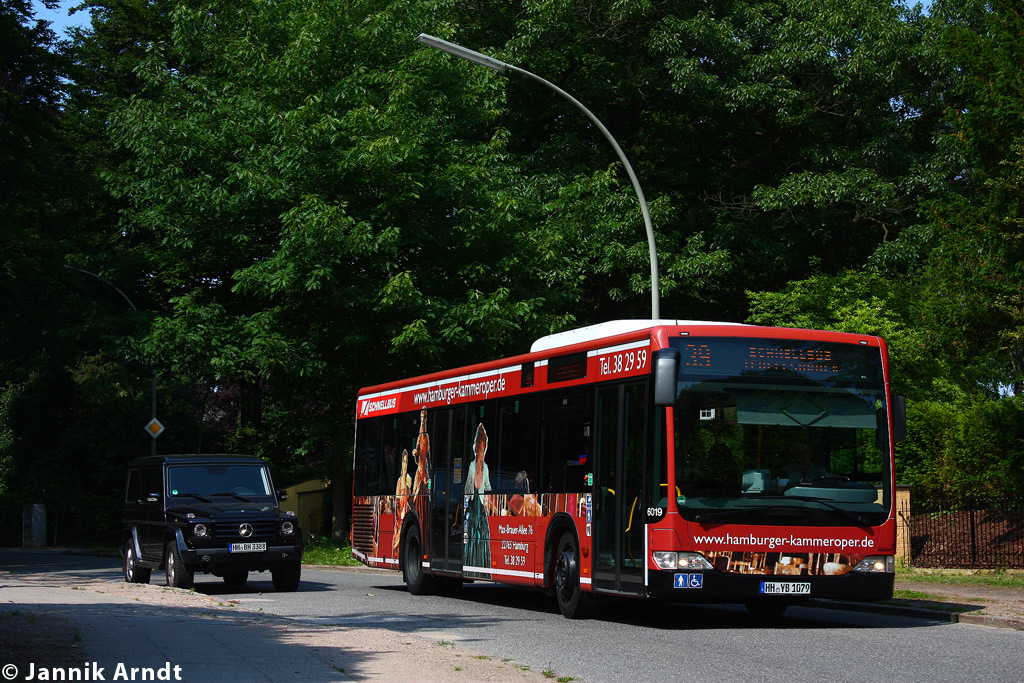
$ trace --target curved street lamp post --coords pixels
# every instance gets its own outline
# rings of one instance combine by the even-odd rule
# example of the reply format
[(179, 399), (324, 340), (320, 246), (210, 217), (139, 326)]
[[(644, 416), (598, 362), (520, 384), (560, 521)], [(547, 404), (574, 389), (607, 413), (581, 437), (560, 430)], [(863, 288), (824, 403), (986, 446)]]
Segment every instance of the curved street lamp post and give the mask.
[(624, 167), (638, 198), (647, 234), (651, 274), (652, 319), (660, 319), (660, 298), (658, 265), (655, 238), (651, 219), (643, 191), (631, 165), (618, 143), (607, 129), (593, 113), (571, 95), (549, 81), (526, 70), (461, 46), (421, 32), (416, 41), (499, 72), (510, 70), (524, 75), (550, 88), (579, 108), (600, 131), (611, 144)]
[[(151, 420), (144, 428), (147, 433), (152, 437), (151, 442), (151, 455), (156, 455), (156, 438), (165, 430), (156, 417), (156, 410), (157, 400), (156, 396), (157, 388), (157, 383), (156, 370), (152, 369), (151, 392)], [(133, 311), (138, 312), (137, 308), (131, 300), (123, 291), (101, 276), (89, 271), (64, 264), (64, 268), (76, 271), (90, 276), (102, 282), (112, 288), (126, 301)]]

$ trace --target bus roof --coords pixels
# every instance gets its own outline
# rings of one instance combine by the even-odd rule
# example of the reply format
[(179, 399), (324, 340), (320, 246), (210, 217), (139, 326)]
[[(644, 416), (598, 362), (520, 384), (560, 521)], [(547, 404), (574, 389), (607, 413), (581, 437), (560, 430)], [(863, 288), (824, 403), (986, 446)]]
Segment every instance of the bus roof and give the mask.
[[(875, 336), (815, 330), (763, 327), (729, 322), (643, 319), (610, 321), (543, 337), (534, 342), (529, 353), (401, 379), (360, 389), (357, 394), (361, 399), (391, 395), (398, 391), (410, 392), (425, 389), (431, 390), (443, 384), (479, 384), (484, 377), (508, 377), (519, 372), (523, 363), (545, 366), (549, 357), (585, 351), (588, 357), (587, 363), (599, 363), (602, 356), (621, 353), (625, 345), (638, 350), (638, 344), (648, 345), (656, 330), (679, 331), (683, 334), (733, 335), (740, 337), (766, 337), (770, 335), (777, 338), (826, 340), (884, 346), (884, 341)], [(648, 358), (644, 356), (644, 365), (632, 368), (631, 375), (649, 373)]]
[(531, 353), (558, 348), (661, 326), (720, 326), (743, 325), (738, 323), (698, 321), (667, 319), (633, 319), (609, 321), (545, 336), (535, 341), (530, 348)]

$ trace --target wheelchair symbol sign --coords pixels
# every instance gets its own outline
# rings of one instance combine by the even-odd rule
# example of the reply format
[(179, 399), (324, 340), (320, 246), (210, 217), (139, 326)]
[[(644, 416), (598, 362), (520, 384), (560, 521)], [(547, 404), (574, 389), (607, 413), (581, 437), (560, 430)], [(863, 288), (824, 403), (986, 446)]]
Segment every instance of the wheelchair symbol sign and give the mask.
[(703, 576), (702, 574), (690, 574), (678, 573), (674, 575), (674, 588), (691, 589), (701, 589)]

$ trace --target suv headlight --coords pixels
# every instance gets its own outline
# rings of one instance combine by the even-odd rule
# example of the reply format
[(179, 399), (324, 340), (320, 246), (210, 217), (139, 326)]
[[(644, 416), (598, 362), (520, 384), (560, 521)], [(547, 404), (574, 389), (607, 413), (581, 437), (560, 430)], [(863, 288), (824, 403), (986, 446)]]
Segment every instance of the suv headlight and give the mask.
[(293, 521), (286, 520), (281, 523), (280, 528), (281, 534), (285, 536), (290, 536), (294, 534), (295, 530)]
[(206, 525), (202, 523), (198, 523), (193, 526), (193, 535), (196, 537), (206, 537), (209, 533)]
[(893, 556), (870, 556), (865, 558), (854, 567), (852, 571), (859, 572), (882, 573), (895, 573), (895, 561)]
[(660, 569), (669, 570), (681, 569), (698, 570), (710, 570), (714, 568), (712, 564), (702, 555), (698, 553), (690, 552), (657, 551), (653, 553), (654, 562)]

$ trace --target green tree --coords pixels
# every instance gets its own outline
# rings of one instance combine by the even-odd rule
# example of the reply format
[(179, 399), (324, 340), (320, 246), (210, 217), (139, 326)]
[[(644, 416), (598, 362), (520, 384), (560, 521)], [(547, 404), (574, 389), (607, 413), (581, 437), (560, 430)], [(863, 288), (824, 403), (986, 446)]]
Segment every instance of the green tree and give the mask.
[[(624, 144), (654, 205), (664, 274), (665, 310), (685, 316), (739, 320), (746, 316), (745, 290), (751, 282), (770, 290), (811, 274), (813, 267), (828, 274), (861, 267), (882, 248), (887, 262), (906, 255), (892, 244), (918, 227), (917, 203), (940, 190), (929, 165), (934, 149), (930, 136), (942, 104), (924, 94), (932, 82), (924, 67), (921, 45), (923, 25), (919, 14), (902, 13), (887, 0), (821, 2), (806, 0), (718, 0), (706, 3), (590, 2), (500, 3), (476, 19), (467, 4), (446, 36), (540, 73), (587, 103)], [(509, 77), (508, 110), (500, 121), (509, 129), (510, 148), (553, 211), (541, 217), (553, 235), (567, 235), (569, 246), (548, 277), (579, 292), (576, 297), (602, 318), (612, 311), (636, 316), (642, 288), (643, 243), (636, 216), (628, 213), (628, 186), (593, 171), (608, 166), (609, 154), (580, 116), (566, 115), (565, 102), (541, 92), (533, 82)]]
[(492, 120), (503, 93), (484, 76), (464, 80), (411, 41), (427, 10), (418, 4), (296, 2), (260, 3), (211, 2), (194, 7), (178, 6), (169, 16), (171, 31), (153, 44), (136, 66), (144, 96), (113, 96), (99, 103), (109, 113), (110, 137), (121, 157), (108, 177), (112, 193), (125, 204), (121, 226), (132, 249), (146, 261), (151, 295), (169, 303), (154, 322), (144, 347), (147, 360), (199, 392), (235, 393), (237, 416), (224, 442), (231, 450), (255, 452), (281, 462), (332, 463), (339, 481), (348, 465), (352, 406), (357, 386), (460, 362), (521, 349), (523, 338), (561, 324), (546, 305), (533, 260), (542, 246), (516, 212), (521, 185), (505, 155), (504, 138)]
[(97, 217), (82, 251), (141, 295), (154, 317), (139, 345), (134, 326), (114, 327), (115, 347), (161, 372), (167, 385), (180, 442), (254, 452), (295, 467), (333, 462), (340, 475), (348, 455), (352, 398), (358, 386), (522, 351), (532, 337), (567, 325), (648, 315), (647, 249), (635, 198), (607, 143), (571, 105), (527, 79), (492, 72), (416, 44), (412, 37), (424, 30), (518, 64), (560, 85), (593, 109), (624, 145), (650, 200), (660, 247), (665, 315), (796, 324), (879, 333), (891, 340), (898, 375), (907, 393), (935, 391), (935, 377), (958, 360), (925, 353), (954, 327), (937, 294), (945, 281), (933, 244), (954, 244), (961, 235), (947, 210), (948, 235), (938, 228), (947, 193), (963, 187), (969, 151), (958, 145), (957, 103), (974, 97), (947, 38), (959, 30), (976, 33), (987, 15), (984, 4), (960, 2), (975, 13), (922, 15), (881, 0), (712, 0), (702, 3), (641, 1), (441, 2), (282, 0), (271, 2), (101, 0), (88, 5), (94, 24), (75, 44), (84, 92), (74, 107), (75, 129), (113, 197), (95, 199)]
[[(102, 223), (83, 198), (98, 187), (77, 142), (68, 103), (75, 97), (74, 69), (65, 42), (59, 41), (47, 23), (36, 20), (28, 2), (6, 0), (0, 4), (0, 288), (0, 478), (0, 509), (6, 519), (16, 519), (22, 503), (46, 503), (52, 528), (59, 528), (60, 538), (90, 538), (110, 531), (116, 520), (114, 506), (126, 452), (143, 450), (142, 415), (149, 413), (134, 375), (139, 369), (124, 361), (124, 343), (145, 321), (133, 317), (119, 300), (111, 310), (107, 294), (61, 266), (96, 246)], [(16, 542), (16, 525), (6, 525), (3, 541)], [(70, 470), (81, 473), (75, 477), (54, 476)]]
[(951, 375), (968, 390), (996, 396), (1008, 386), (1019, 396), (1024, 390), (1024, 210), (1024, 80), (1019, 65), (1024, 57), (1024, 11), (1017, 2), (945, 0), (932, 5), (938, 26), (933, 43), (942, 60), (961, 75), (948, 92), (948, 107), (938, 141), (954, 183), (954, 191), (931, 203), (936, 246), (930, 253), (923, 276), (921, 315), (935, 354), (945, 359)]
[(46, 22), (36, 21), (28, 0), (3, 0), (0, 4), (0, 226), (0, 345), (5, 351), (0, 357), (0, 386), (25, 376), (24, 362), (42, 343), (41, 336), (49, 326), (37, 322), (49, 318), (55, 313), (47, 304), (55, 295), (53, 283), (55, 256), (60, 248), (59, 243), (67, 234), (60, 225), (61, 215), (54, 205), (59, 203), (61, 182), (67, 179), (59, 165), (52, 162), (65, 154), (60, 133), (60, 110), (64, 93), (62, 82), (67, 73), (67, 64), (57, 52), (57, 39)]
[(910, 398), (923, 400), (947, 391), (941, 380), (940, 367), (929, 352), (924, 332), (913, 325), (912, 290), (907, 284), (871, 272), (848, 271), (832, 276), (820, 275), (790, 283), (780, 292), (750, 291), (751, 313), (747, 321), (754, 324), (824, 330), (881, 336), (888, 343), (894, 391)]
[(124, 243), (144, 260), (152, 299), (167, 302), (146, 343), (148, 360), (199, 388), (238, 383), (241, 447), (275, 450), (295, 437), (257, 444), (252, 436), (270, 414), (288, 416), (294, 410), (333, 405), (301, 447), (317, 451), (349, 405), (337, 400), (360, 384), (474, 359), (521, 351), (529, 338), (569, 323), (646, 313), (646, 246), (635, 199), (604, 140), (566, 102), (525, 79), (506, 78), (414, 44), (411, 37), (425, 28), (505, 57), (561, 84), (595, 109), (627, 147), (647, 188), (659, 234), (667, 309), (735, 320), (746, 309), (742, 283), (755, 279), (769, 287), (806, 272), (811, 254), (824, 251), (826, 271), (859, 264), (905, 223), (906, 202), (922, 185), (912, 173), (922, 135), (894, 101), (910, 89), (915, 32), (886, 1), (817, 4), (790, 0), (783, 2), (713, 2), (707, 8), (641, 3), (513, 3), (481, 14), (464, 3), (314, 3), (147, 5), (163, 34), (137, 25), (127, 3), (95, 3), (98, 38), (81, 49), (124, 76), (96, 101), (116, 150), (108, 186), (122, 203)]

